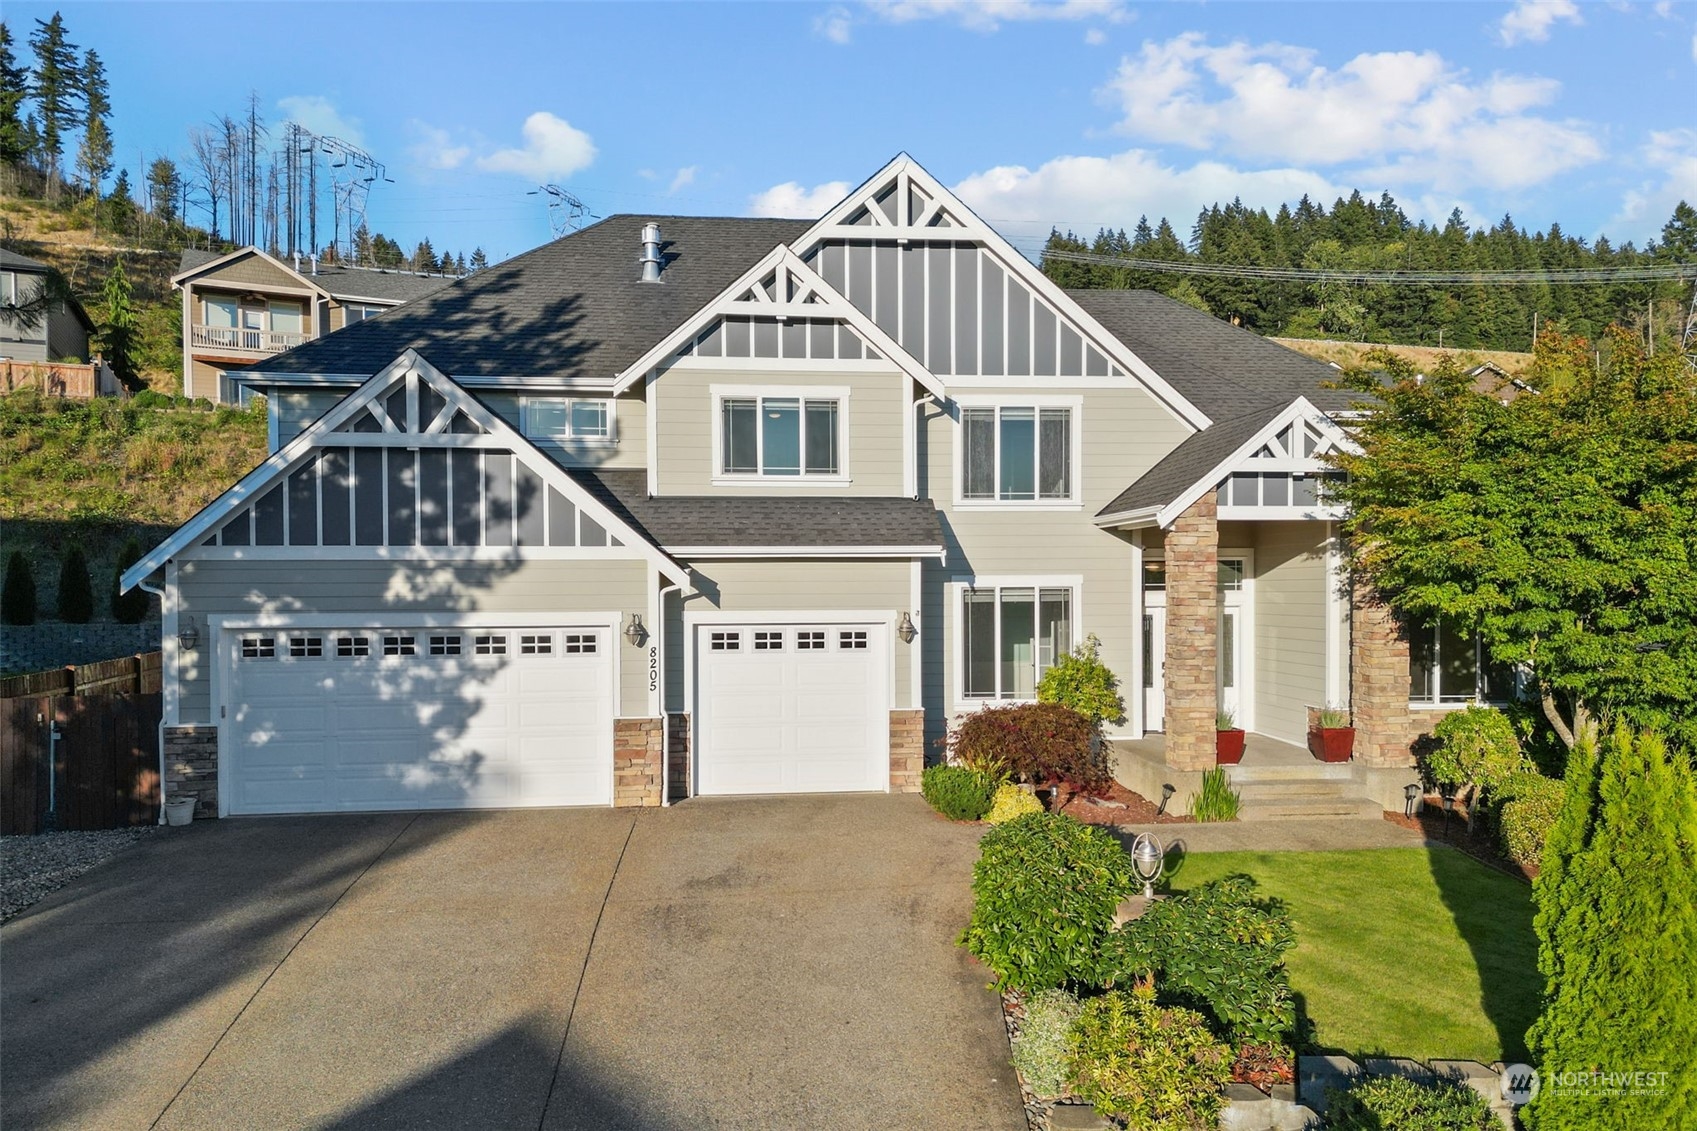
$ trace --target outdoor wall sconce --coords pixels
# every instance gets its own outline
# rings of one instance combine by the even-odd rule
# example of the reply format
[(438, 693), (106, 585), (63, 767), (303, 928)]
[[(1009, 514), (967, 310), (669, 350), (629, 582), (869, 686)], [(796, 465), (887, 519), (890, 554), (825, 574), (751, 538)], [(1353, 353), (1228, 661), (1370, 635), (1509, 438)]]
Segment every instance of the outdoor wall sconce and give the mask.
[(630, 620), (622, 632), (625, 638), (633, 647), (640, 647), (647, 639), (648, 633), (640, 618), (640, 614), (632, 613)]
[(1405, 817), (1412, 818), (1421, 795), (1421, 787), (1419, 783), (1411, 783), (1405, 786)]
[(896, 630), (899, 639), (905, 644), (911, 644), (918, 634), (915, 626), (908, 612), (904, 611), (900, 617)]
[(192, 613), (178, 632), (177, 637), (180, 647), (187, 652), (195, 649), (199, 642), (200, 637)]
[(1153, 883), (1161, 875), (1164, 856), (1164, 849), (1159, 840), (1150, 833), (1140, 833), (1134, 840), (1131, 855), (1134, 871), (1144, 884), (1144, 899), (1154, 899)]

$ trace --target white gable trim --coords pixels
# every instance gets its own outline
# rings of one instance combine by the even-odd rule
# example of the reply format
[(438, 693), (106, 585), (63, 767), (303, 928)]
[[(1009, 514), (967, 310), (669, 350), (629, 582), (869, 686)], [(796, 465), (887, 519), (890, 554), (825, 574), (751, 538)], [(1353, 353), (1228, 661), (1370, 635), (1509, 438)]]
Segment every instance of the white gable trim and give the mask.
[[(438, 435), (429, 429), (446, 422), (457, 409), (522, 459), (548, 484), (622, 540), (634, 555), (650, 561), (658, 571), (676, 584), (689, 586), (688, 571), (594, 497), (530, 441), (410, 348), (236, 483), (126, 571), (121, 578), (121, 591), (128, 591), (185, 549), (195, 546), (216, 524), (269, 489), (294, 462), (318, 446), (340, 446), (355, 436), (372, 439), (387, 438), (396, 446)], [(412, 385), (427, 384), (448, 402), (435, 421), (409, 420), (409, 432), (339, 433), (335, 429), (366, 412), (400, 380)], [(409, 397), (409, 409), (416, 414), (416, 401)]]
[[(291, 267), (257, 247), (248, 246), (237, 250), (172, 277), (170, 281), (173, 287), (180, 288), (183, 282), (193, 280), (204, 274), (218, 269), (246, 256), (256, 256), (287, 274), (301, 280), (307, 289), (298, 293), (317, 294), (329, 299), (335, 299), (330, 291), (312, 282), (310, 278), (301, 275)], [(232, 282), (231, 287), (246, 285), (258, 287), (258, 284), (240, 284)]]
[[(940, 399), (946, 395), (943, 383), (797, 256), (789, 247), (781, 243), (705, 306), (618, 375), (612, 392), (621, 394), (684, 347), (715, 318), (740, 315), (781, 319), (800, 318), (842, 321), (903, 372)], [(768, 295), (760, 283), (765, 275), (775, 272), (778, 279), (775, 296)]]
[[(934, 239), (976, 240), (1001, 261), (1003, 267), (1081, 329), (1104, 354), (1134, 376), (1175, 417), (1198, 431), (1212, 424), (1210, 419), (1077, 303), (905, 152), (901, 154), (854, 190), (792, 245), (799, 256), (808, 256), (824, 239)], [(897, 221), (893, 221), (873, 202), (875, 193), (894, 179), (896, 183)], [(907, 215), (909, 186), (919, 189), (932, 203), (917, 217)], [(929, 220), (941, 206), (957, 221), (946, 227), (932, 227)], [(846, 220), (866, 206), (874, 222), (870, 225), (849, 225)]]
[[(1315, 474), (1329, 469), (1319, 458), (1257, 461), (1253, 457), (1289, 424), (1310, 424), (1335, 447), (1350, 452), (1359, 451), (1358, 447), (1345, 431), (1304, 397), (1298, 397), (1289, 406), (1273, 417), (1252, 437), (1172, 501), (1154, 511), (1155, 525), (1166, 529), (1194, 503), (1234, 471), (1247, 470), (1292, 471)], [(1265, 518), (1294, 517), (1286, 514), (1274, 514), (1270, 508)], [(1104, 521), (1112, 520), (1117, 516), (1105, 516)]]

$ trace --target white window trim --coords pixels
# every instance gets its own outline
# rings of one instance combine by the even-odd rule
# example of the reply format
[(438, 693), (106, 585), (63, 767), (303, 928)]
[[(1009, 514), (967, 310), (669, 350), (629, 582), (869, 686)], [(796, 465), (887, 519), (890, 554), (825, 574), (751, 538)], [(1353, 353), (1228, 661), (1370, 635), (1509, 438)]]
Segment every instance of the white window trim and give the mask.
[[(1474, 693), (1464, 699), (1414, 698), (1411, 691), (1408, 703), (1410, 709), (1432, 712), (1446, 712), (1462, 710), (1472, 706), (1501, 706), (1512, 702), (1512, 698), (1484, 698), (1478, 693), (1482, 690), (1486, 666), (1486, 651), (1477, 631), (1474, 635), (1475, 665)], [(1436, 634), (1437, 624), (1419, 626), (1420, 631)], [(1517, 688), (1523, 686), (1524, 673), (1516, 671), (1515, 682)], [(1436, 649), (1434, 649), (1434, 662), (1432, 673), (1435, 678), (1439, 674), (1436, 669)]]
[(1001, 697), (995, 698), (967, 697), (964, 692), (964, 675), (965, 669), (964, 594), (967, 589), (1041, 588), (1065, 588), (1071, 590), (1070, 611), (1071, 641), (1066, 651), (1076, 649), (1085, 636), (1081, 631), (1083, 620), (1083, 575), (986, 575), (952, 579), (945, 587), (949, 623), (948, 644), (949, 654), (951, 714), (969, 713), (991, 706), (1000, 706), (1035, 701)]
[[(968, 499), (964, 497), (965, 461), (964, 415), (960, 410), (952, 413), (954, 462), (953, 509), (965, 510), (1022, 511), (1078, 511), (1082, 509), (1081, 487), (1083, 475), (1083, 397), (1074, 395), (1059, 396), (1055, 395), (1006, 394), (1002, 395), (965, 395), (952, 398), (958, 410), (973, 408), (1063, 408), (1071, 410), (1070, 431), (1071, 464), (1069, 474), (1070, 498), (1063, 500), (1036, 499), (1032, 500)], [(997, 433), (998, 465), (1000, 454), (999, 427)]]
[[(1242, 588), (1235, 590), (1216, 590), (1221, 607), (1228, 606), (1239, 612), (1238, 634), (1241, 644), (1236, 672), (1239, 703), (1235, 718), (1240, 730), (1257, 731), (1257, 696), (1256, 668), (1258, 659), (1256, 593), (1257, 580), (1255, 551), (1251, 548), (1225, 546), (1218, 549), (1216, 559), (1243, 561)], [(1164, 548), (1143, 550), (1138, 568), (1136, 584), (1142, 606), (1138, 621), (1137, 653), (1139, 660), (1139, 695), (1141, 699), (1141, 652), (1142, 612), (1167, 608), (1166, 589), (1145, 591), (1142, 582), (1142, 563), (1166, 560)], [(1216, 632), (1216, 649), (1220, 641)]]
[[(617, 447), (618, 428), (615, 398), (589, 397), (554, 397), (525, 395), (520, 397), (520, 432), (533, 441), (567, 447)], [(572, 406), (576, 401), (591, 401), (606, 406), (607, 436), (578, 436), (569, 432)], [(533, 406), (544, 403), (553, 404), (565, 403), (568, 433), (564, 434), (533, 431), (531, 417)]]
[[(850, 437), (849, 406), (851, 390), (846, 386), (779, 385), (714, 385), (710, 386), (711, 440), (709, 478), (712, 486), (785, 486), (846, 485), (852, 483), (849, 464)], [(723, 400), (728, 398), (834, 400), (838, 403), (838, 471), (834, 474), (769, 475), (764, 472), (729, 474), (722, 469), (723, 443)], [(763, 429), (757, 429), (757, 443), (763, 453)], [(805, 412), (803, 426), (803, 462), (805, 466)]]

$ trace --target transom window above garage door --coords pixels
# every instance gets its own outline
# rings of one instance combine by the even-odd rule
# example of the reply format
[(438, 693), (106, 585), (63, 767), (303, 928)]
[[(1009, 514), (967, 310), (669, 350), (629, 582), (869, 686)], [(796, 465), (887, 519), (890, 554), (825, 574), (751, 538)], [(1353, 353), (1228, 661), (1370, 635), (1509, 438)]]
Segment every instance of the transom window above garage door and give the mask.
[(790, 628), (770, 626), (753, 629), (711, 629), (706, 634), (706, 650), (716, 653), (737, 652), (770, 653), (784, 652), (867, 651), (870, 646), (870, 631), (863, 628), (831, 629), (810, 627)]
[(467, 655), (500, 657), (515, 654), (526, 657), (592, 655), (601, 653), (599, 632), (588, 629), (520, 630), (515, 629), (448, 631), (421, 629), (332, 629), (307, 632), (247, 633), (238, 637), (238, 656), (243, 660), (361, 660), (375, 656), (390, 657), (426, 656), (448, 658)]

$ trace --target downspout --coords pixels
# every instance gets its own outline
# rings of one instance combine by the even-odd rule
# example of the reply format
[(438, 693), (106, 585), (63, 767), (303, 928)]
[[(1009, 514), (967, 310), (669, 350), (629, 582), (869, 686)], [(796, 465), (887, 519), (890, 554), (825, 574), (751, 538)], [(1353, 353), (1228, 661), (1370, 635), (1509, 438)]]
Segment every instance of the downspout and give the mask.
[(912, 498), (919, 499), (921, 494), (919, 484), (920, 459), (919, 455), (921, 435), (924, 421), (920, 411), (925, 402), (933, 398), (933, 394), (926, 392), (911, 403), (910, 410), (914, 418), (913, 444), (909, 456), (911, 463), (911, 479), (913, 487)]
[(665, 599), (669, 593), (682, 592), (684, 586), (679, 583), (662, 587), (658, 595), (659, 615), (655, 630), (659, 639), (659, 669), (658, 673), (659, 695), (661, 708), (663, 745), (660, 778), (663, 808), (670, 806), (669, 765), (670, 753), (670, 714), (667, 695), (666, 672), (668, 658), (665, 639), (666, 625)]
[[(165, 811), (166, 792), (165, 719), (162, 710), (157, 739), (158, 744), (159, 802), (159, 811), (157, 822), (160, 826), (166, 824)], [(163, 628), (163, 612), (166, 601), (164, 589), (150, 584), (145, 580), (138, 581), (138, 587), (160, 598)], [(176, 672), (165, 673), (162, 663), (161, 678), (176, 678)]]

